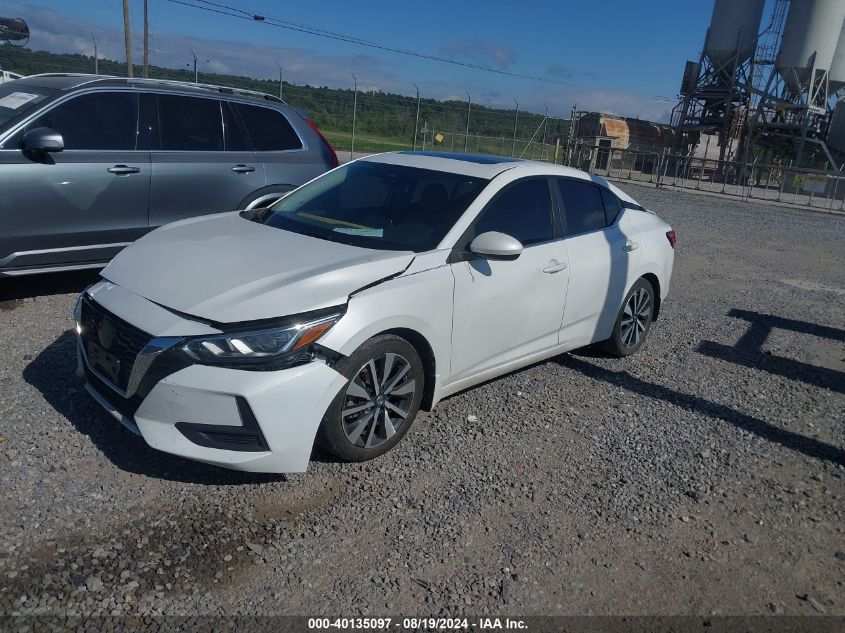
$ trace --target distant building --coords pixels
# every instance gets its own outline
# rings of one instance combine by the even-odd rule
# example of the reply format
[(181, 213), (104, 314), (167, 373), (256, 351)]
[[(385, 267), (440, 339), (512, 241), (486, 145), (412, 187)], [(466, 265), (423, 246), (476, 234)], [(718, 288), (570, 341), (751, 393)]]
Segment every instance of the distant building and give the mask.
[(596, 146), (639, 151), (656, 151), (661, 153), (666, 149), (672, 147), (674, 142), (674, 131), (669, 125), (628, 117), (623, 117), (597, 112), (583, 112), (579, 114), (576, 137), (580, 142)]
[(637, 169), (650, 172), (653, 167), (658, 155), (671, 151), (675, 140), (675, 132), (669, 125), (639, 119), (596, 112), (579, 112), (576, 119), (573, 151), (580, 158), (576, 158), (582, 168), (592, 170), (607, 170), (613, 154), (612, 150), (625, 150), (636, 154)]

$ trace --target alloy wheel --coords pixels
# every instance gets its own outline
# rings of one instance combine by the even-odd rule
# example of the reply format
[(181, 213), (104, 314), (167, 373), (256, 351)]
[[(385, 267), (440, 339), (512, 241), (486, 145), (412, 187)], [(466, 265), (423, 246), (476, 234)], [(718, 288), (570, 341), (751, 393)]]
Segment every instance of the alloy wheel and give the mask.
[(645, 288), (638, 288), (629, 298), (625, 305), (620, 324), (620, 337), (623, 344), (628, 348), (636, 347), (644, 336), (651, 320), (651, 296)]
[(341, 417), (344, 433), (351, 444), (365, 448), (374, 448), (391, 438), (407, 421), (416, 391), (416, 382), (411, 373), (411, 363), (399, 354), (389, 352), (379, 357), (371, 359), (360, 368), (347, 387)]

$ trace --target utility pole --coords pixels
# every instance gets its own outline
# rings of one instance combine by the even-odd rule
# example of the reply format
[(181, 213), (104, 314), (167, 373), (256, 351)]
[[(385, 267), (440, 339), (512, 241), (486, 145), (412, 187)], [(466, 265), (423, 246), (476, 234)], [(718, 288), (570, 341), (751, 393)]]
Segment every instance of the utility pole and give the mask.
[(575, 137), (577, 130), (577, 104), (573, 103), (570, 114), (570, 118), (567, 133), (566, 142), (564, 147), (563, 160), (563, 165), (571, 166), (572, 158), (574, 153)]
[(279, 72), (279, 99), (283, 101), (283, 70), (280, 64), (276, 62)]
[(127, 77), (133, 77), (133, 70), (131, 50), (131, 34), (130, 21), (129, 0), (123, 0), (124, 33), (126, 62), (127, 66)]
[(416, 150), (417, 138), (419, 117), (420, 113), (420, 91), (417, 85), (413, 84), (416, 90), (417, 102), (415, 123), (414, 134), (413, 146), (413, 150)]
[(513, 98), (516, 107), (515, 109), (514, 128), (513, 135), (512, 152), (512, 156), (515, 156), (515, 145), (517, 134), (517, 127), (518, 119), (519, 105), (515, 98)]
[(544, 103), (545, 111), (543, 137), (540, 156), (540, 160), (544, 160), (547, 129), (548, 117), (548, 106)]
[(98, 66), (98, 52), (97, 41), (95, 36), (92, 31), (91, 34), (94, 46), (94, 70), (95, 74), (99, 75)]
[(149, 78), (149, 34), (148, 11), (148, 0), (144, 0), (143, 7), (143, 78)]
[(471, 105), (471, 97), (467, 90), (466, 92), (468, 99), (467, 117), (466, 121), (465, 142), (464, 153), (467, 153), (468, 147), (468, 138), (470, 121)]
[(354, 152), (355, 132), (356, 121), (357, 111), (357, 78), (354, 73), (351, 73), (353, 77), (354, 83), (354, 95), (353, 110), (352, 133), (351, 144), (350, 157), (352, 161)]
[(197, 56), (194, 50), (190, 48), (193, 58), (193, 66), (195, 77), (195, 83), (198, 83), (198, 75)]

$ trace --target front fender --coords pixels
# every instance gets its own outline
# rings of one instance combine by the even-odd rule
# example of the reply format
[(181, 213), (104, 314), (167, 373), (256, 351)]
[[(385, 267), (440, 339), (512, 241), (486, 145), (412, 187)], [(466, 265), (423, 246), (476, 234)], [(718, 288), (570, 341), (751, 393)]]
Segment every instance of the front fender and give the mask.
[[(454, 279), (448, 266), (444, 265), (421, 272), (394, 278), (354, 295), (350, 300), (345, 315), (320, 342), (321, 346), (347, 356), (351, 354), (367, 340), (388, 330), (404, 329), (413, 330), (427, 341), (434, 356), (435, 376), (434, 401), (438, 400), (443, 380), (448, 377), (450, 362), (452, 310)], [(422, 356), (425, 350), (419, 350)]]

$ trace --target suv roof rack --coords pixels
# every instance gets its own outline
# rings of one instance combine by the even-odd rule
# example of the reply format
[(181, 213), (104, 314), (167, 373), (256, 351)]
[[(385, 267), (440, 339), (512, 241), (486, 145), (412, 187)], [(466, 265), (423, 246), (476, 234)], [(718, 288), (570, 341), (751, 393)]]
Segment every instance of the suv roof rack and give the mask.
[(32, 77), (90, 77), (89, 81), (78, 84), (77, 86), (99, 83), (120, 83), (146, 85), (165, 85), (216, 92), (223, 94), (230, 94), (258, 98), (288, 105), (285, 101), (274, 95), (264, 92), (234, 87), (184, 81), (152, 78), (132, 78), (102, 75), (94, 75), (82, 73), (43, 73), (29, 76)]

